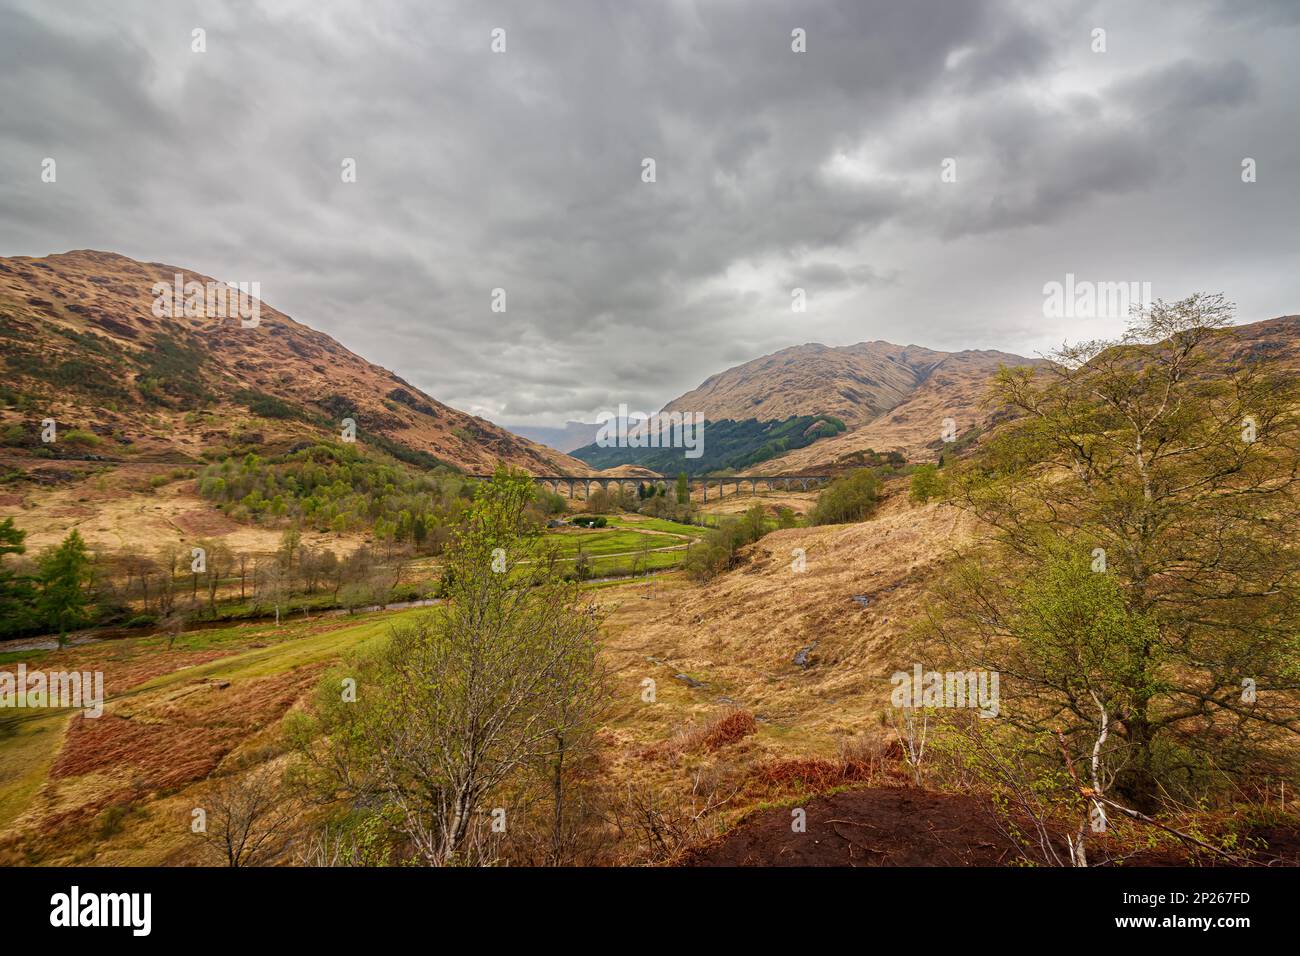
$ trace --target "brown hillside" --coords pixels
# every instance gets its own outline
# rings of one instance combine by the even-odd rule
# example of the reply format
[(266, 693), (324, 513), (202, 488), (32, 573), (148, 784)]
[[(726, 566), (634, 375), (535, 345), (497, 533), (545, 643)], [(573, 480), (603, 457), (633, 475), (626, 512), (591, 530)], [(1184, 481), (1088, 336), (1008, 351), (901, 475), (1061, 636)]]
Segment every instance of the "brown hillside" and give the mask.
[[(935, 460), (944, 448), (941, 436), (945, 418), (951, 418), (959, 438), (974, 430), (983, 433), (992, 427), (1004, 412), (988, 402), (988, 386), (999, 365), (1044, 364), (1044, 359), (1026, 360), (1006, 353), (969, 351), (948, 354), (931, 366), (922, 381), (904, 400), (866, 423), (841, 434), (761, 464), (750, 472), (813, 472), (854, 464), (854, 454), (871, 449), (878, 452), (899, 451), (912, 460)], [(1223, 329), (1219, 353), (1224, 361), (1238, 365), (1267, 354), (1281, 355), (1291, 368), (1300, 370), (1300, 316), (1286, 316)]]
[[(391, 372), (365, 360), (333, 340), (261, 302), (259, 325), (245, 328), (237, 317), (157, 317), (153, 313), (155, 282), (170, 284), (179, 272), (186, 281), (211, 282), (210, 277), (161, 263), (143, 263), (112, 253), (85, 250), (39, 258), (0, 258), (0, 334), (5, 362), (4, 383), (10, 394), (24, 397), (23, 407), (5, 413), (6, 451), (39, 448), (38, 421), (53, 416), (63, 432), (78, 429), (100, 436), (91, 451), (107, 460), (192, 460), (205, 451), (238, 445), (272, 451), (337, 432), (342, 416), (355, 417), (363, 444), (369, 436), (472, 472), (488, 471), (499, 462), (547, 473), (588, 474), (587, 465), (440, 403)], [(262, 395), (284, 404), (270, 406)]]
[(949, 380), (964, 381), (994, 372), (999, 364), (1018, 365), (1029, 361), (1019, 356), (993, 351), (970, 351), (947, 353), (914, 346), (901, 347), (880, 340), (842, 347), (809, 344), (785, 349), (719, 373), (694, 390), (666, 404), (665, 411), (702, 411), (708, 419), (743, 419), (776, 420), (796, 415), (829, 414), (841, 418), (851, 430), (877, 419), (883, 413), (903, 403), (936, 374), (942, 374)]
[(601, 477), (622, 478), (663, 478), (659, 473), (647, 468), (635, 465), (625, 464), (601, 470), (595, 473)]
[[(880, 715), (888, 710), (889, 674), (912, 665), (904, 640), (910, 622), (915, 620), (935, 573), (955, 547), (971, 542), (975, 527), (970, 517), (947, 505), (911, 506), (903, 494), (894, 494), (869, 523), (775, 530), (745, 550), (745, 565), (710, 582), (669, 591), (648, 606), (632, 606), (616, 616), (610, 646), (615, 671), (629, 681), (629, 692), (646, 675), (667, 686), (678, 686), (673, 675), (688, 674), (703, 686), (684, 691), (702, 716), (718, 705), (719, 698), (755, 714), (781, 736), (795, 734), (806, 753), (833, 753), (836, 739), (880, 728)], [(793, 548), (804, 550), (806, 571), (793, 570)], [(797, 652), (807, 649), (803, 667), (794, 662)]]
[[(851, 464), (854, 453), (870, 449), (879, 452), (900, 451), (910, 460), (934, 460), (944, 445), (941, 436), (945, 418), (951, 418), (959, 437), (973, 428), (986, 429), (993, 423), (997, 410), (985, 404), (989, 383), (1000, 365), (1027, 364), (1029, 359), (1014, 363), (1003, 353), (964, 352), (950, 355), (938, 364), (931, 373), (906, 399), (873, 420), (857, 428), (790, 453), (760, 466), (785, 472), (805, 472)], [(1004, 356), (1005, 362), (985, 360), (988, 355)]]

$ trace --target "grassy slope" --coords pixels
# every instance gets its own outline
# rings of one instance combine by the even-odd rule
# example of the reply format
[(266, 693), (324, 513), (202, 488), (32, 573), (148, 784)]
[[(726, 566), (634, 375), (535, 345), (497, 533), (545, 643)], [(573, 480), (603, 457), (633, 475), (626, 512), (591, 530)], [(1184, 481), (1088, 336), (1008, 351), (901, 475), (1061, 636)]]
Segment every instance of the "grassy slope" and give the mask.
[[(264, 647), (247, 646), (269, 636), (265, 624), (196, 631), (181, 638), (170, 653), (156, 637), (114, 642), (125, 659), (151, 654), (179, 655), (193, 652), (230, 650), (215, 660), (161, 674), (117, 694), (108, 694), (107, 713), (124, 700), (163, 693), (204, 679), (237, 681), (274, 675), (312, 664), (332, 660), (381, 637), (392, 626), (428, 609), (360, 615), (356, 624), (337, 626), (341, 618), (286, 624), (281, 639)], [(71, 712), (54, 710), (25, 713), (11, 725), (14, 733), (0, 737), (0, 831), (27, 810), (47, 774), (61, 744)], [(23, 657), (31, 665), (39, 655), (45, 668), (58, 669), (76, 666), (75, 658), (84, 648), (62, 655), (51, 654), (5, 655), (11, 658)], [(311, 631), (323, 626), (330, 628), (316, 634)]]
[[(778, 531), (753, 548), (746, 568), (702, 587), (673, 576), (591, 588), (594, 596), (615, 611), (604, 642), (615, 702), (605, 737), (611, 779), (679, 789), (688, 778), (681, 763), (640, 757), (644, 749), (674, 736), (690, 721), (708, 721), (735, 705), (759, 715), (759, 732), (717, 756), (693, 755), (686, 765), (743, 764), (771, 757), (833, 753), (840, 737), (877, 730), (887, 691), (887, 674), (910, 658), (898, 655), (897, 639), (917, 600), (918, 580), (943, 552), (935, 543), (961, 537), (962, 523), (944, 509), (890, 502), (869, 525)], [(18, 770), (0, 780), (0, 831), (25, 830), (24, 849), (38, 843), (47, 849), (36, 862), (132, 863), (193, 862), (194, 843), (176, 821), (194, 805), (202, 780), (141, 801), (118, 834), (98, 834), (92, 822), (60, 827), (35, 840), (41, 817), (93, 792), (94, 776), (45, 782), (63, 736), (67, 716), (53, 713), (27, 725), (21, 734), (0, 739), (0, 768)], [(145, 710), (152, 700), (176, 699), (212, 678), (231, 682), (230, 694), (261, 679), (336, 659), (349, 650), (381, 638), (390, 625), (426, 612), (417, 610), (289, 622), (278, 629), (265, 623), (193, 632), (182, 637), (170, 653), (156, 638), (111, 642), (45, 656), (45, 666), (73, 666), (73, 657), (111, 644), (126, 663), (172, 655), (212, 654), (216, 657), (130, 684), (109, 705)], [(244, 753), (274, 741), (279, 720), (260, 725), (238, 748)], [(790, 662), (790, 654), (817, 639), (813, 668), (804, 672)], [(809, 570), (795, 579), (788, 568), (792, 547), (807, 549)], [(657, 704), (641, 702), (642, 681), (649, 676), (658, 682)], [(849, 598), (860, 591), (873, 594), (872, 607), (863, 610)], [(21, 852), (0, 849), (0, 861), (22, 862)], [(705, 683), (693, 688), (677, 674)]]
[[(105, 712), (130, 711), (179, 697), (203, 682), (228, 681), (232, 687), (338, 659), (383, 638), (391, 627), (437, 609), (420, 609), (287, 621), (280, 627), (261, 622), (198, 630), (182, 635), (171, 648), (159, 637), (130, 638), (51, 652), (38, 651), (0, 655), (0, 665), (12, 670), (19, 660), (50, 670), (103, 669), (109, 686)], [(58, 756), (74, 712), (64, 710), (0, 712), (8, 718), (0, 735), (0, 841), (26, 830), (33, 837), (54, 809), (66, 810), (81, 792), (92, 796), (98, 782), (93, 778), (62, 778), (56, 783), (57, 800), (46, 793), (50, 769)], [(185, 805), (202, 780), (174, 793), (161, 795), (130, 816), (125, 833), (101, 839), (80, 828), (37, 840), (24, 840), (21, 854), (0, 853), (0, 861), (53, 863), (85, 862), (141, 865), (156, 864), (193, 851), (183, 832), (165, 823), (172, 808)], [(137, 666), (143, 662), (172, 668), (114, 691), (114, 669)], [(652, 566), (663, 566), (679, 559), (672, 552), (652, 554)], [(589, 586), (600, 593), (638, 587), (614, 583)], [(37, 841), (49, 847), (39, 858), (25, 855)], [(276, 726), (261, 728), (265, 734), (274, 735)], [(185, 662), (196, 657), (212, 657), (193, 664)]]

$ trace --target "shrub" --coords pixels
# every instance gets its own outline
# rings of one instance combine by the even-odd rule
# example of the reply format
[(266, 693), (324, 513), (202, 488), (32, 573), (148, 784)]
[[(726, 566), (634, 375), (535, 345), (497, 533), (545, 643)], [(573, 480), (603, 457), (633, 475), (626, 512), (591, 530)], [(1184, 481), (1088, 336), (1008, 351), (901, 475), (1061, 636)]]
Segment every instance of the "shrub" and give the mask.
[(687, 753), (712, 753), (757, 732), (758, 726), (754, 716), (748, 711), (741, 709), (731, 709), (719, 716), (701, 724), (692, 723), (680, 729), (669, 738), (640, 751), (639, 756), (643, 759), (671, 759)]
[(862, 469), (834, 481), (820, 494), (811, 517), (813, 525), (821, 525), (856, 522), (866, 519), (876, 507), (879, 497), (879, 480), (871, 469)]
[(944, 482), (938, 468), (935, 464), (926, 464), (918, 467), (912, 474), (909, 496), (910, 501), (923, 503), (942, 494)]
[(86, 447), (95, 447), (103, 444), (103, 439), (92, 432), (80, 429), (73, 429), (62, 435), (62, 440), (68, 444)]
[(566, 510), (566, 503), (564, 497), (549, 489), (539, 487), (536, 491), (536, 497), (535, 502), (544, 515), (552, 515), (563, 514)]
[(96, 834), (101, 839), (107, 839), (123, 830), (126, 819), (131, 814), (131, 807), (124, 803), (114, 803), (105, 808), (96, 819)]
[(743, 547), (761, 538), (766, 532), (766, 524), (761, 505), (755, 504), (740, 518), (729, 518), (705, 534), (703, 538), (691, 545), (686, 554), (683, 566), (689, 576), (703, 581), (736, 566), (738, 551)]
[(591, 513), (598, 513), (611, 511), (614, 507), (614, 498), (607, 489), (600, 487), (589, 493), (586, 504), (586, 510)]
[(255, 390), (241, 389), (235, 393), (234, 399), (243, 404), (255, 415), (266, 418), (283, 419), (291, 419), (299, 416), (299, 410), (278, 398)]

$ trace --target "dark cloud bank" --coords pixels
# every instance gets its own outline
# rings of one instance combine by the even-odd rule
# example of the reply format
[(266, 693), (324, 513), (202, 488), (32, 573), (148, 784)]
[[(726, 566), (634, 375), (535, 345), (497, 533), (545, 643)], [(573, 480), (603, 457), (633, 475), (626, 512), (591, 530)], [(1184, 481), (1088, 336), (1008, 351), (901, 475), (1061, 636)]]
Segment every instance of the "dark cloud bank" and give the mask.
[[(0, 253), (37, 255), (88, 247), (186, 266), (230, 280), (258, 280), (267, 301), (452, 404), (502, 422), (555, 426), (620, 404), (650, 411), (722, 368), (789, 344), (880, 339), (945, 348), (983, 347), (1030, 353), (1071, 335), (1113, 332), (1114, 321), (1072, 328), (1042, 317), (1042, 285), (1070, 273), (1098, 281), (1146, 281), (1168, 299), (1201, 289), (1226, 291), (1247, 321), (1297, 310), (1300, 167), (1297, 140), (1296, 4), (1221, 3), (779, 2), (425, 4), (4, 2), (0, 2)], [(40, 182), (42, 158), (57, 158), (58, 183)], [(806, 288), (808, 312), (791, 313), (791, 287)], [(1258, 182), (1241, 182), (1242, 158), (1257, 160)], [(340, 181), (343, 158), (357, 160), (357, 182)], [(490, 311), (492, 289), (506, 289), (507, 312)], [(655, 158), (657, 182), (641, 182), (642, 158)], [(955, 158), (957, 182), (940, 182), (940, 163)], [(806, 30), (807, 53), (791, 52), (792, 29)], [(505, 29), (506, 52), (490, 52), (490, 32)], [(191, 52), (193, 28), (206, 30), (206, 53)], [(1095, 28), (1106, 30), (1106, 53), (1092, 52)]]

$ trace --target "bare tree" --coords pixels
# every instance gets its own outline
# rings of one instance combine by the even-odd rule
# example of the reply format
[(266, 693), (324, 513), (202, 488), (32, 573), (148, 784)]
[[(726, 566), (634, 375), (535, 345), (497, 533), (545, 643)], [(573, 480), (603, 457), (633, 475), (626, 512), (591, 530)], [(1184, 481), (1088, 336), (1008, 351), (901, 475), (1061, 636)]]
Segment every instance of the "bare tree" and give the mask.
[(161, 550), (157, 562), (161, 572), (158, 599), (158, 606), (159, 614), (164, 617), (171, 614), (175, 608), (176, 590), (176, 575), (181, 563), (179, 548), (172, 546)]
[(280, 624), (282, 606), (288, 601), (290, 594), (288, 571), (282, 556), (278, 554), (261, 560), (258, 564), (255, 575), (256, 585), (256, 596), (258, 601), (274, 608), (276, 626)]
[(919, 787), (923, 785), (922, 765), (926, 754), (927, 741), (929, 733), (930, 713), (923, 708), (918, 717), (916, 708), (907, 707), (895, 709), (895, 728), (903, 748), (904, 757), (912, 770), (915, 785)]
[(204, 798), (205, 827), (199, 834), (209, 852), (230, 867), (256, 866), (284, 835), (297, 815), (299, 805), (292, 795), (278, 786), (274, 769), (264, 765), (245, 772), (222, 777), (211, 786)]
[(207, 592), (210, 614), (214, 619), (217, 614), (216, 601), (221, 581), (223, 575), (228, 574), (233, 560), (231, 553), (225, 545), (219, 541), (209, 543), (206, 548), (205, 588)]
[(683, 795), (667, 790), (629, 784), (618, 817), (620, 827), (635, 834), (641, 845), (640, 854), (650, 861), (659, 862), (670, 860), (689, 847), (706, 841), (717, 834), (718, 829), (710, 825), (711, 818), (736, 796), (738, 788), (726, 793), (706, 781), (703, 774), (697, 770), (692, 776), (690, 793)]
[(184, 630), (188, 617), (184, 611), (177, 609), (159, 621), (161, 632), (167, 636), (167, 649), (171, 650), (179, 636)]

